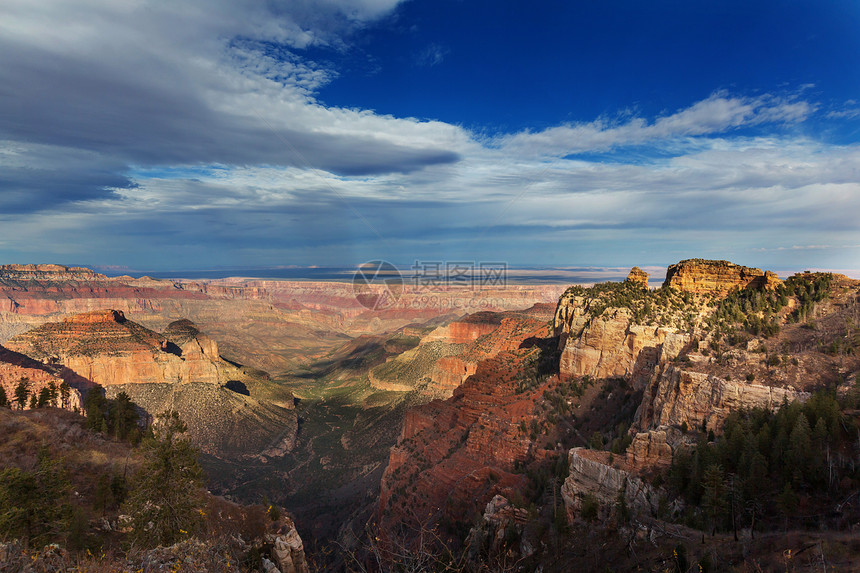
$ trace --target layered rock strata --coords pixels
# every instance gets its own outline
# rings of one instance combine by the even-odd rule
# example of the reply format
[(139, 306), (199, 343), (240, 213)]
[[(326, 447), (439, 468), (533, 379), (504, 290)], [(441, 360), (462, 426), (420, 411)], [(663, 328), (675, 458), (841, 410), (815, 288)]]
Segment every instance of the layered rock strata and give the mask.
[(555, 329), (560, 338), (561, 355), (560, 360), (560, 373), (561, 377), (588, 376), (594, 378), (629, 377), (639, 370), (649, 377), (654, 367), (674, 360), (691, 342), (691, 336), (671, 327), (634, 324), (632, 312), (625, 308), (610, 309), (596, 318), (590, 315), (587, 301), (573, 299), (565, 304), (560, 303), (555, 318)]
[(624, 500), (626, 506), (633, 516), (652, 516), (656, 515), (663, 492), (650, 484), (637, 475), (621, 461), (610, 463), (608, 452), (595, 451), (584, 448), (572, 448), (569, 453), (569, 474), (560, 490), (570, 521), (581, 515), (584, 501), (591, 495), (598, 504), (598, 516), (605, 520), (617, 507), (620, 499)]
[(68, 394), (64, 399), (60, 394), (59, 389), (65, 381), (60, 375), (60, 368), (45, 365), (24, 355), (0, 346), (0, 384), (5, 392), (9, 404), (16, 408), (28, 409), (30, 405), (29, 396), (24, 404), (17, 404), (15, 391), (21, 381), (25, 380), (30, 396), (39, 396), (43, 389), (47, 388), (55, 393), (56, 397), (53, 405), (71, 410), (82, 408), (81, 393), (77, 388), (70, 387), (66, 390)]
[(216, 384), (219, 380), (217, 364), (220, 360), (216, 343), (195, 329), (189, 321), (179, 321), (170, 325), (166, 331), (175, 341), (127, 319), (120, 310), (100, 310), (73, 316), (58, 322), (48, 323), (13, 338), (6, 344), (9, 348), (35, 358), (62, 364), (95, 383), (105, 386), (120, 384), (201, 382)]
[(668, 267), (664, 286), (695, 294), (714, 294), (722, 296), (736, 289), (757, 288), (773, 288), (782, 282), (775, 273), (768, 271), (764, 272), (760, 269), (742, 266), (723, 260), (687, 259)]
[(668, 364), (645, 390), (641, 404), (637, 412), (633, 427), (644, 431), (663, 425), (688, 427), (694, 429), (705, 427), (709, 429), (720, 430), (730, 412), (743, 408), (749, 409), (756, 408), (775, 410), (785, 402), (790, 402), (796, 399), (805, 400), (809, 394), (789, 388), (772, 387), (739, 380), (725, 380), (705, 373), (692, 371)]

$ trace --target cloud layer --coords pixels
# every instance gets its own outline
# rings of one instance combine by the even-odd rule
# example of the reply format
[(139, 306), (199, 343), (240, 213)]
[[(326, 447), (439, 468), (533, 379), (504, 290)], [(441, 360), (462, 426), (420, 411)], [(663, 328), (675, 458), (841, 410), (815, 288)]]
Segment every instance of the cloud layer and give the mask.
[[(274, 3), (192, 1), (180, 3), (45, 0), (37, 11), (29, 1), (11, 0), (0, 5), (0, 65), (0, 185), (0, 252), (9, 257), (164, 268), (233, 264), (350, 264), (371, 258), (505, 260), (519, 264), (599, 264), (666, 263), (690, 255), (733, 257), (752, 264), (763, 255), (776, 264), (843, 261), (860, 253), (856, 213), (860, 212), (860, 146), (830, 144), (805, 132), (803, 126), (818, 115), (844, 120), (857, 106), (825, 110), (804, 91), (747, 95), (718, 90), (685, 107), (648, 118), (632, 113), (516, 133), (486, 136), (447, 123), (381, 115), (367, 110), (327, 107), (314, 96), (322, 85), (337, 80), (337, 67), (305, 56), (312, 46), (341, 51), (367, 26), (395, 11), (397, 0), (341, 0)], [(416, 66), (443, 65), (446, 49), (432, 44)], [(797, 244), (818, 245), (815, 249), (791, 248)]]

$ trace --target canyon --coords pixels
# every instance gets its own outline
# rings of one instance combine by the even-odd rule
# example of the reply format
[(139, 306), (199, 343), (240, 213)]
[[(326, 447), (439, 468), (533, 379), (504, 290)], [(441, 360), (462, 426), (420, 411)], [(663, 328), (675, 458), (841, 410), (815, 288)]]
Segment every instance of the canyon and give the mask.
[(201, 281), (111, 278), (84, 269), (54, 265), (0, 266), (0, 288), (9, 302), (0, 313), (0, 381), (10, 397), (22, 376), (37, 390), (67, 381), (73, 391), (68, 407), (79, 408), (85, 393), (97, 383), (111, 399), (123, 391), (152, 416), (169, 408), (180, 412), (211, 476), (211, 490), (238, 500), (258, 500), (262, 495), (290, 509), (310, 551), (333, 539), (350, 551), (361, 550), (367, 526), (383, 546), (407, 548), (427, 531), (437, 531), (453, 548), (466, 543), (474, 560), (511, 550), (521, 559), (540, 559), (549, 523), (579, 524), (594, 510), (602, 522), (615, 518), (619, 501), (633, 518), (649, 524), (686, 515), (682, 501), (671, 499), (664, 480), (676, 460), (709, 434), (719, 436), (733, 414), (750, 409), (773, 412), (786, 404), (806, 402), (820, 388), (836, 388), (844, 395), (860, 370), (856, 324), (860, 324), (860, 283), (839, 275), (800, 274), (783, 281), (770, 272), (721, 261), (691, 259), (669, 266), (662, 288), (649, 289), (649, 275), (634, 267), (625, 282), (572, 287), (516, 285), (472, 292), (444, 289), (430, 296), (406, 285), (395, 307), (371, 310), (358, 303), (351, 284), (240, 278)]

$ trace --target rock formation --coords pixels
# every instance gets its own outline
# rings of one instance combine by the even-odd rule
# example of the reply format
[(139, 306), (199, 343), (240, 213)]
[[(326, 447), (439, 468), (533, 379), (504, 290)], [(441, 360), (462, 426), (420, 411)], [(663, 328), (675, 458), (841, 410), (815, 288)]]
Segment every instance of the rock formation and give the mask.
[(790, 402), (796, 399), (805, 400), (809, 394), (789, 388), (772, 387), (739, 380), (725, 380), (706, 373), (688, 370), (669, 364), (646, 389), (633, 426), (643, 431), (663, 425), (678, 426), (684, 425), (690, 428), (704, 427), (719, 430), (730, 412), (742, 408), (759, 408), (774, 410), (784, 402)]
[(605, 520), (615, 509), (620, 496), (625, 500), (626, 505), (633, 514), (656, 515), (660, 497), (658, 490), (635, 474), (621, 462), (610, 463), (608, 452), (599, 452), (582, 448), (572, 448), (569, 453), (570, 472), (561, 489), (561, 494), (570, 519), (577, 517), (581, 512), (584, 498), (592, 495), (599, 504), (598, 515)]
[(273, 546), (272, 553), (274, 564), (280, 573), (308, 573), (309, 571), (302, 540), (291, 519), (284, 517), (277, 534), (267, 534), (266, 539)]
[[(794, 281), (778, 298), (763, 291), (780, 284), (775, 275), (721, 261), (683, 261), (669, 270), (665, 289), (644, 290), (636, 272), (625, 283), (607, 283), (590, 288), (571, 287), (560, 297), (552, 323), (552, 337), (537, 334), (527, 343), (469, 361), (470, 350), (437, 358), (437, 368), (451, 370), (450, 384), (464, 377), (449, 400), (432, 402), (406, 412), (402, 433), (384, 474), (378, 514), (383, 531), (406, 518), (458, 520), (488, 503), (482, 526), (471, 531), (473, 540), (492, 530), (495, 522), (515, 523), (515, 511), (502, 508), (523, 483), (517, 479), (525, 467), (535, 481), (538, 467), (547, 472), (546, 460), (558, 460), (558, 451), (569, 451), (569, 473), (561, 492), (569, 517), (578, 517), (584, 499), (596, 500), (604, 517), (614, 510), (621, 498), (633, 516), (655, 516), (664, 492), (650, 480), (668, 469), (678, 448), (692, 447), (703, 435), (702, 428), (720, 433), (729, 414), (742, 408), (778, 409), (785, 401), (806, 400), (808, 388), (832, 383), (858, 371), (860, 360), (831, 350), (825, 357), (821, 348), (841, 349), (852, 335), (844, 328), (860, 306), (858, 282), (835, 277), (828, 302), (817, 309), (814, 327), (803, 328), (786, 317), (812, 289)], [(734, 316), (731, 324), (715, 322), (721, 297), (737, 289), (762, 290), (754, 299), (764, 310), (746, 310), (780, 323), (782, 331), (754, 334), (752, 325)], [(555, 347), (558, 367), (558, 376), (534, 376), (523, 352), (532, 343)], [(473, 332), (461, 327), (458, 342), (466, 347), (496, 341), (502, 332), (516, 340), (513, 318), (503, 318), (492, 332)], [(454, 335), (456, 328), (437, 329), (434, 344)], [(568, 446), (589, 443), (595, 437), (595, 450)], [(609, 427), (623, 435), (607, 438)], [(633, 421), (630, 429), (616, 420)], [(670, 514), (680, 509), (669, 504)]]
[(597, 317), (591, 317), (586, 313), (560, 305), (556, 315), (557, 332), (562, 348), (560, 363), (560, 375), (564, 377), (577, 376), (589, 376), (595, 378), (630, 377), (637, 368), (649, 372), (658, 364), (664, 364), (676, 358), (690, 342), (690, 336), (671, 327), (638, 325), (633, 322), (631, 312), (624, 308), (610, 310)]
[(638, 266), (634, 266), (631, 270), (626, 280), (630, 282), (641, 284), (644, 289), (649, 289), (648, 278), (649, 280), (649, 274), (641, 270)]
[(742, 266), (723, 260), (687, 259), (668, 267), (667, 274), (663, 286), (677, 289), (681, 291), (696, 294), (714, 294), (722, 296), (736, 289), (755, 288), (773, 288), (782, 282), (775, 273), (768, 271), (764, 273), (761, 269)]
[(481, 312), (453, 321), (446, 325), (435, 329), (423, 338), (418, 346), (392, 358), (369, 372), (370, 383), (376, 388), (387, 390), (408, 391), (418, 388), (423, 393), (433, 397), (446, 398), (471, 375), (475, 373), (479, 362), (493, 357), (502, 351), (516, 349), (523, 339), (543, 329), (548, 318), (552, 316), (552, 305), (537, 304), (523, 311), (493, 312)]
[(12, 339), (6, 344), (9, 348), (36, 358), (57, 361), (95, 383), (105, 386), (121, 384), (202, 382), (215, 384), (219, 382), (218, 369), (219, 356), (216, 343), (198, 332), (189, 321), (179, 321), (171, 324), (165, 334), (175, 337), (176, 342), (125, 318), (121, 310), (100, 310), (73, 316), (54, 323), (48, 323)]
[[(410, 410), (406, 414), (398, 443), (391, 451), (389, 462), (382, 479), (379, 507), (380, 524), (384, 532), (401, 520), (423, 519), (442, 515), (457, 521), (467, 517), (475, 500), (483, 504), (505, 488), (524, 486), (524, 477), (513, 472), (514, 464), (534, 454), (538, 446), (529, 437), (527, 428), (534, 416), (534, 394), (521, 392), (517, 374), (530, 350), (524, 348), (499, 352), (492, 358), (479, 362), (475, 373), (453, 392), (453, 396), (446, 401), (436, 400)], [(545, 322), (542, 332), (522, 332), (519, 345), (528, 338), (548, 334)], [(417, 484), (417, 490), (406, 489), (407, 484)]]

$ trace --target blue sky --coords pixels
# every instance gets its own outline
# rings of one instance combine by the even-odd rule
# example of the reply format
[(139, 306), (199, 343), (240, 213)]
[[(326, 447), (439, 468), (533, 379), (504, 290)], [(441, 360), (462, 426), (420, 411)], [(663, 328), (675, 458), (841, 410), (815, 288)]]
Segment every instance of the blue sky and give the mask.
[(860, 272), (860, 5), (852, 1), (640, 2), (528, 2), (447, 0), (131, 1), (7, 0), (0, 7), (0, 258), (5, 262), (56, 262), (159, 270), (292, 265), (348, 266), (379, 258), (406, 265), (419, 261), (505, 261), (512, 265), (587, 266), (663, 266), (688, 257), (718, 258), (776, 270), (825, 268)]

